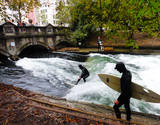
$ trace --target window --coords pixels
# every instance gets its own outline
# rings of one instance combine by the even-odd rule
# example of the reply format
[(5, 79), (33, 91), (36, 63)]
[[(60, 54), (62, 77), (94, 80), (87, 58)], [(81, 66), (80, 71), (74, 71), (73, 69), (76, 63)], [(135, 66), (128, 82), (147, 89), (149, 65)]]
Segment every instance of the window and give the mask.
[(13, 33), (14, 31), (12, 26), (8, 26), (6, 27), (5, 28), (5, 32), (8, 33)]
[(52, 28), (48, 28), (47, 31), (48, 32), (52, 32)]

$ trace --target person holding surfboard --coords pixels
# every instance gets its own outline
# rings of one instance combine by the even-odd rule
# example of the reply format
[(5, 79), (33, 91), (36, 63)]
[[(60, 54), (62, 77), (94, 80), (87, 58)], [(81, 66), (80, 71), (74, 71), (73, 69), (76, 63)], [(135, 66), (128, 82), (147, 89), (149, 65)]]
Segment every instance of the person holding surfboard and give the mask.
[(84, 66), (80, 65), (79, 66), (79, 67), (82, 71), (81, 75), (76, 83), (76, 86), (81, 79), (82, 77), (85, 83), (86, 82), (86, 78), (89, 76), (89, 72)]
[(115, 69), (121, 73), (122, 73), (121, 80), (120, 78), (121, 93), (117, 100), (116, 99), (115, 103), (113, 107), (116, 115), (116, 117), (120, 119), (121, 117), (121, 113), (119, 109), (120, 106), (124, 105), (126, 112), (127, 115), (126, 120), (130, 121), (131, 117), (130, 103), (131, 93), (131, 82), (132, 76), (130, 71), (126, 69), (125, 65), (123, 64), (125, 63), (120, 62), (116, 64)]

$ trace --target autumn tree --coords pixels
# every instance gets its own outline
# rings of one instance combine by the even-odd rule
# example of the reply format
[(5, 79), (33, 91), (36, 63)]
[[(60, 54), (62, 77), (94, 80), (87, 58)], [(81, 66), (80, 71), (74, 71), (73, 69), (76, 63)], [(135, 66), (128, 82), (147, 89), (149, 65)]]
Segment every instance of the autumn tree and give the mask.
[(36, 7), (40, 6), (40, 4), (39, 0), (5, 0), (5, 2), (2, 2), (12, 11), (16, 13), (13, 15), (16, 20), (16, 21), (20, 22), (22, 21), (22, 17), (23, 17), (28, 13), (32, 11), (34, 7)]
[(5, 0), (0, 0), (0, 15), (1, 19), (0, 17), (1, 21), (5, 21), (9, 19), (9, 17), (7, 13), (6, 12), (7, 8), (6, 5)]
[(58, 11), (56, 15), (56, 17), (58, 17), (60, 21), (59, 22), (60, 25), (64, 24), (68, 24), (70, 20), (69, 19), (70, 15), (68, 5), (67, 7), (67, 2), (66, 4), (61, 0), (60, 0), (58, 5), (56, 9)]
[[(137, 47), (137, 46), (133, 37), (134, 33), (138, 31), (142, 32), (146, 32), (151, 35), (153, 36), (153, 34), (157, 34), (159, 25), (160, 22), (158, 21), (160, 17), (160, 1), (154, 0), (113, 0), (110, 6), (112, 6), (114, 2), (117, 5), (113, 11), (110, 11), (110, 15), (112, 15), (108, 18), (108, 22), (104, 24), (106, 28), (111, 29), (106, 31), (106, 35), (109, 36), (117, 35), (117, 36), (122, 38), (123, 37), (126, 41), (127, 45), (135, 47)], [(123, 31), (123, 35), (122, 33)]]
[(133, 36), (135, 32), (146, 32), (152, 36), (160, 37), (160, 30), (159, 32), (160, 27), (160, 0), (67, 0), (69, 1), (68, 6), (68, 13), (69, 13), (68, 17), (66, 17), (73, 31), (73, 38), (75, 38), (75, 40), (79, 40), (84, 41), (89, 35), (90, 34), (98, 29), (105, 29), (105, 33), (108, 39), (113, 39), (113, 36), (117, 36), (121, 39), (126, 41), (127, 45), (132, 46), (136, 48), (137, 46), (135, 43), (134, 37)]
[(67, 18), (68, 22), (69, 23), (72, 30), (73, 31), (72, 38), (73, 41), (81, 41), (83, 45), (84, 44), (86, 43), (84, 42), (88, 37), (90, 33), (96, 31), (96, 27), (95, 26), (92, 22), (92, 12), (93, 14), (92, 10), (94, 7), (92, 6), (93, 4), (92, 0), (69, 0), (67, 8), (69, 15)]

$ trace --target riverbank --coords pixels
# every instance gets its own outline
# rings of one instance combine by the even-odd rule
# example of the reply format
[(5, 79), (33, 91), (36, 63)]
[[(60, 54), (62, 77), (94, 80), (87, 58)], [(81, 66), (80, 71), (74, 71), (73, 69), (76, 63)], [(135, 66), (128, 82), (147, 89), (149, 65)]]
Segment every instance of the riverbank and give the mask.
[(135, 49), (119, 48), (109, 47), (105, 47), (104, 50), (100, 51), (99, 52), (97, 47), (82, 48), (76, 47), (66, 47), (68, 48), (63, 48), (56, 50), (59, 52), (69, 52), (80, 53), (84, 54), (95, 53), (110, 54), (128, 54), (143, 55), (160, 55), (160, 49), (147, 49), (149, 48), (141, 49)]
[[(107, 106), (81, 102), (69, 101), (65, 99), (48, 96), (41, 94), (29, 91), (16, 87), (2, 83), (0, 83), (0, 124), (5, 125), (60, 125), (88, 125), (86, 124), (93, 125), (124, 125), (129, 124), (125, 119), (125, 113), (123, 109), (122, 111), (122, 120), (116, 119), (112, 107)], [(130, 125), (159, 125), (160, 123), (160, 116), (149, 114), (140, 113), (136, 112), (132, 112), (132, 121), (131, 119)]]
[[(121, 53), (128, 54), (145, 55), (151, 54), (152, 55), (160, 55), (160, 38), (154, 38), (150, 36), (146, 33), (144, 33), (138, 32), (134, 34), (133, 38), (135, 41), (135, 43), (133, 43), (139, 47), (136, 49), (135, 49), (132, 47), (127, 46), (126, 41), (119, 38), (113, 38), (112, 40), (108, 40), (106, 36), (104, 34), (102, 38), (104, 50), (103, 50), (99, 53), (110, 54), (117, 54)], [(91, 35), (91, 36), (85, 43), (85, 45), (77, 47), (66, 47), (56, 50), (58, 51), (67, 52), (71, 52), (88, 53), (96, 53), (98, 52), (97, 39), (98, 38), (97, 34), (93, 34), (95, 35)]]

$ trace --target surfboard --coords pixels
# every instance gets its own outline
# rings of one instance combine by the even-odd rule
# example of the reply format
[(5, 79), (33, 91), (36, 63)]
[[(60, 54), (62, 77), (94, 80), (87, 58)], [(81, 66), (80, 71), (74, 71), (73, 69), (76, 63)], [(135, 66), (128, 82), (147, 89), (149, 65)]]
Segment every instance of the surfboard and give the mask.
[(64, 85), (68, 88), (71, 88), (75, 86), (75, 84), (71, 83), (66, 83), (65, 81)]
[[(132, 81), (131, 88), (132, 98), (139, 99), (137, 100), (142, 100), (147, 102), (156, 103), (160, 103), (160, 95), (156, 93), (151, 90), (137, 84), (133, 82)], [(98, 75), (101, 80), (102, 81), (108, 86), (114, 90), (118, 92), (121, 92), (120, 85), (120, 78), (112, 75), (106, 74), (98, 74)]]

